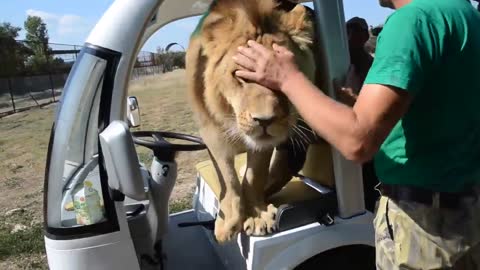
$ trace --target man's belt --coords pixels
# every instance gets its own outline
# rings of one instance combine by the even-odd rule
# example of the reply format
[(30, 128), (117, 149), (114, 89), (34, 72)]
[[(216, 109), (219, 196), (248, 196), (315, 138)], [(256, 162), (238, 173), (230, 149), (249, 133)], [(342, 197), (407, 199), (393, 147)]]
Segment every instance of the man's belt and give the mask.
[(383, 196), (386, 196), (393, 200), (397, 202), (402, 200), (407, 201), (415, 202), (431, 206), (436, 206), (440, 208), (448, 208), (453, 209), (458, 207), (462, 199), (468, 196), (475, 197), (475, 193), (473, 189), (461, 192), (454, 193), (446, 192), (437, 192), (424, 189), (417, 187), (408, 186), (400, 185), (393, 185), (381, 183), (378, 188)]

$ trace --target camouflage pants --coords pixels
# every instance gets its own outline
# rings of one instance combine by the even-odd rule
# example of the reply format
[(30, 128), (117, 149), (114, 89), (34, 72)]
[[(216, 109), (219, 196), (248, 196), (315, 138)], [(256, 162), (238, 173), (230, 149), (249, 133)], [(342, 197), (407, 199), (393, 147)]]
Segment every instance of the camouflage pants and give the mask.
[(476, 189), (477, 196), (463, 199), (460, 207), (456, 209), (445, 209), (413, 202), (400, 201), (396, 202), (382, 195), (376, 206), (376, 215), (374, 221), (376, 249), (376, 263), (377, 269), (387, 270), (402, 269), (453, 269), (480, 270), (480, 189)]

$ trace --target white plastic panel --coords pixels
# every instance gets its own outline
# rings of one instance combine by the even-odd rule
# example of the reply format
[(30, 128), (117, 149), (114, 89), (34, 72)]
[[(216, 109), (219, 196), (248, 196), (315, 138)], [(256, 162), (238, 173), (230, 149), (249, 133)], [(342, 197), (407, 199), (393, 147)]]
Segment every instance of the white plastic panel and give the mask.
[(146, 199), (146, 196), (143, 179), (140, 169), (140, 164), (137, 155), (132, 137), (129, 131), (128, 126), (125, 122), (116, 120), (111, 123), (100, 135), (100, 140), (101, 144), (108, 176), (108, 181), (109, 185), (112, 189), (117, 190), (129, 197), (139, 201)]
[[(133, 270), (140, 270), (139, 264), (127, 225), (126, 218), (123, 216), (119, 218), (120, 231), (86, 238), (63, 240), (52, 239), (48, 237), (44, 237), (49, 270), (89, 270), (93, 269), (112, 270), (126, 269)], [(123, 211), (123, 207), (122, 202), (116, 202), (115, 207), (117, 212)]]

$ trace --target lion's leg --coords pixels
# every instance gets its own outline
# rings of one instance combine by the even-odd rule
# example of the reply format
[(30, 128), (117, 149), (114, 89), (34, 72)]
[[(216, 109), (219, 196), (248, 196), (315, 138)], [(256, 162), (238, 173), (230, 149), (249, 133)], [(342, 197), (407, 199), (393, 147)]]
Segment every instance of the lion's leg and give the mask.
[(220, 209), (215, 224), (215, 234), (216, 240), (220, 243), (226, 242), (231, 240), (241, 231), (244, 217), (243, 210), (243, 202), (241, 190), (241, 186), (234, 168), (234, 152), (232, 148), (220, 135), (222, 133), (212, 128), (202, 128), (200, 131), (201, 136), (208, 147), (211, 158), (216, 170), (220, 182), (221, 190), (219, 198), (220, 204)]
[(268, 198), (282, 189), (290, 180), (292, 176), (289, 169), (288, 155), (289, 153), (288, 149), (284, 148), (277, 148), (274, 153), (269, 172), (268, 177), (268, 182), (265, 189), (265, 197)]
[(247, 165), (243, 181), (242, 183), (243, 193), (246, 200), (246, 212), (248, 217), (244, 223), (244, 229), (247, 235), (264, 235), (274, 231), (275, 222), (275, 218), (277, 210), (273, 205), (267, 205), (265, 200), (264, 191), (269, 169), (269, 165), (273, 149), (269, 150), (254, 152), (251, 151), (247, 152)]
[(296, 132), (292, 135), (290, 139), (275, 149), (275, 153), (270, 167), (269, 180), (265, 192), (267, 198), (281, 190), (291, 179), (294, 176), (303, 168), (306, 160), (307, 154), (310, 144), (318, 141), (318, 138), (314, 131), (303, 121), (302, 121), (297, 124)]

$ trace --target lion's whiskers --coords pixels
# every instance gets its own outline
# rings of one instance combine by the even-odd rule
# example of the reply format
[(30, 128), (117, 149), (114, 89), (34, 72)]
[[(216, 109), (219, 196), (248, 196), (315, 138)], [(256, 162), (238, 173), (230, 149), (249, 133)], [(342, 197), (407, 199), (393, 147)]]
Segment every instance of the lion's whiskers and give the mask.
[(299, 127), (294, 126), (293, 129), (294, 133), (295, 133), (299, 136), (294, 140), (298, 141), (299, 146), (301, 146), (304, 152), (305, 150), (306, 152), (306, 144), (309, 144), (308, 139), (305, 139), (299, 132), (301, 131), (297, 128)]
[(229, 127), (228, 129), (227, 127), (223, 133), (228, 141), (229, 141), (234, 144), (238, 142), (242, 139), (241, 135), (238, 133), (235, 127)]
[(305, 140), (306, 143), (311, 143), (308, 137), (299, 127), (300, 126), (294, 126), (293, 128), (295, 132), (297, 132), (298, 135)]

